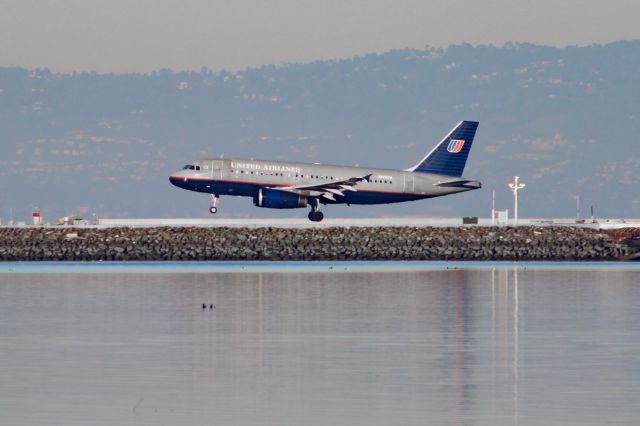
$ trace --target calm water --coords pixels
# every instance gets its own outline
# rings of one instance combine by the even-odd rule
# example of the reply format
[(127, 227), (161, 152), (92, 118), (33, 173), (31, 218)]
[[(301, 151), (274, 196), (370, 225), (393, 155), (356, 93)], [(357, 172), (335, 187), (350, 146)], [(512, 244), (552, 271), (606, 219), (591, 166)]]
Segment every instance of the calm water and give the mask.
[[(187, 424), (260, 425), (591, 424), (638, 424), (640, 417), (640, 264), (553, 264), (322, 263), (314, 264), (222, 264), (104, 265), (0, 264), (0, 425), (183, 425)], [(202, 310), (202, 303), (215, 304), (215, 309)]]

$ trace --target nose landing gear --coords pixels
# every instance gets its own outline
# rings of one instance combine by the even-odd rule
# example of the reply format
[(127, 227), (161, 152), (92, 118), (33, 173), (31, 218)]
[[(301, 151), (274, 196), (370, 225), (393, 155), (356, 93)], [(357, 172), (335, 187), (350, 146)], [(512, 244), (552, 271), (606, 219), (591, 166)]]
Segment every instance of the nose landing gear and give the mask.
[(319, 209), (320, 204), (318, 199), (316, 198), (317, 199), (313, 199), (312, 205), (312, 209), (309, 213), (308, 217), (310, 221), (317, 222), (319, 222), (323, 220), (324, 216), (322, 212)]
[(219, 198), (216, 194), (213, 194), (211, 195), (212, 199), (212, 204), (209, 210), (211, 214), (216, 214), (218, 210), (217, 206)]

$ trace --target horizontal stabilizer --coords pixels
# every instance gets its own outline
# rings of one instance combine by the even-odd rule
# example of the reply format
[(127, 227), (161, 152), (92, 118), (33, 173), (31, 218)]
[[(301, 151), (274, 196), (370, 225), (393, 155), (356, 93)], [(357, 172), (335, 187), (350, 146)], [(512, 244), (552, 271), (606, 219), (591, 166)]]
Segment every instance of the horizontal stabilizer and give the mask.
[(444, 187), (450, 187), (471, 188), (481, 188), (481, 183), (476, 180), (464, 179), (456, 180), (436, 183), (435, 186)]

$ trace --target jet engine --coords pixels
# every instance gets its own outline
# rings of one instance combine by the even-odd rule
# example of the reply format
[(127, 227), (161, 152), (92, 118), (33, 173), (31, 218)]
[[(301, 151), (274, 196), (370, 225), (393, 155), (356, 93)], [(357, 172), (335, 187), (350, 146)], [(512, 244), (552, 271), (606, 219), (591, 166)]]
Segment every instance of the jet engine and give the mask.
[(282, 209), (303, 208), (307, 206), (308, 202), (307, 197), (296, 193), (266, 188), (262, 189), (259, 189), (258, 195), (254, 199), (254, 204), (259, 207), (278, 209)]

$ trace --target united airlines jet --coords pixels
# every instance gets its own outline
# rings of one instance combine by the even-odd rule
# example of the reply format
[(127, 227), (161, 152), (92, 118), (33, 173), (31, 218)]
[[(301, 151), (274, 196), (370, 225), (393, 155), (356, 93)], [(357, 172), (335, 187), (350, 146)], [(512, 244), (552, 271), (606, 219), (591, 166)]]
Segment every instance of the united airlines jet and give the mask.
[(170, 176), (170, 182), (179, 188), (210, 194), (212, 198), (211, 213), (216, 214), (219, 196), (225, 195), (251, 197), (257, 207), (279, 209), (310, 208), (309, 220), (320, 222), (324, 216), (320, 209), (321, 204), (358, 204), (369, 205), (405, 202), (469, 191), (481, 188), (481, 182), (461, 177), (479, 122), (462, 121), (452, 130), (423, 158), (413, 167), (403, 170), (397, 170), (361, 167), (237, 159), (205, 159), (191, 162), (182, 169)]

